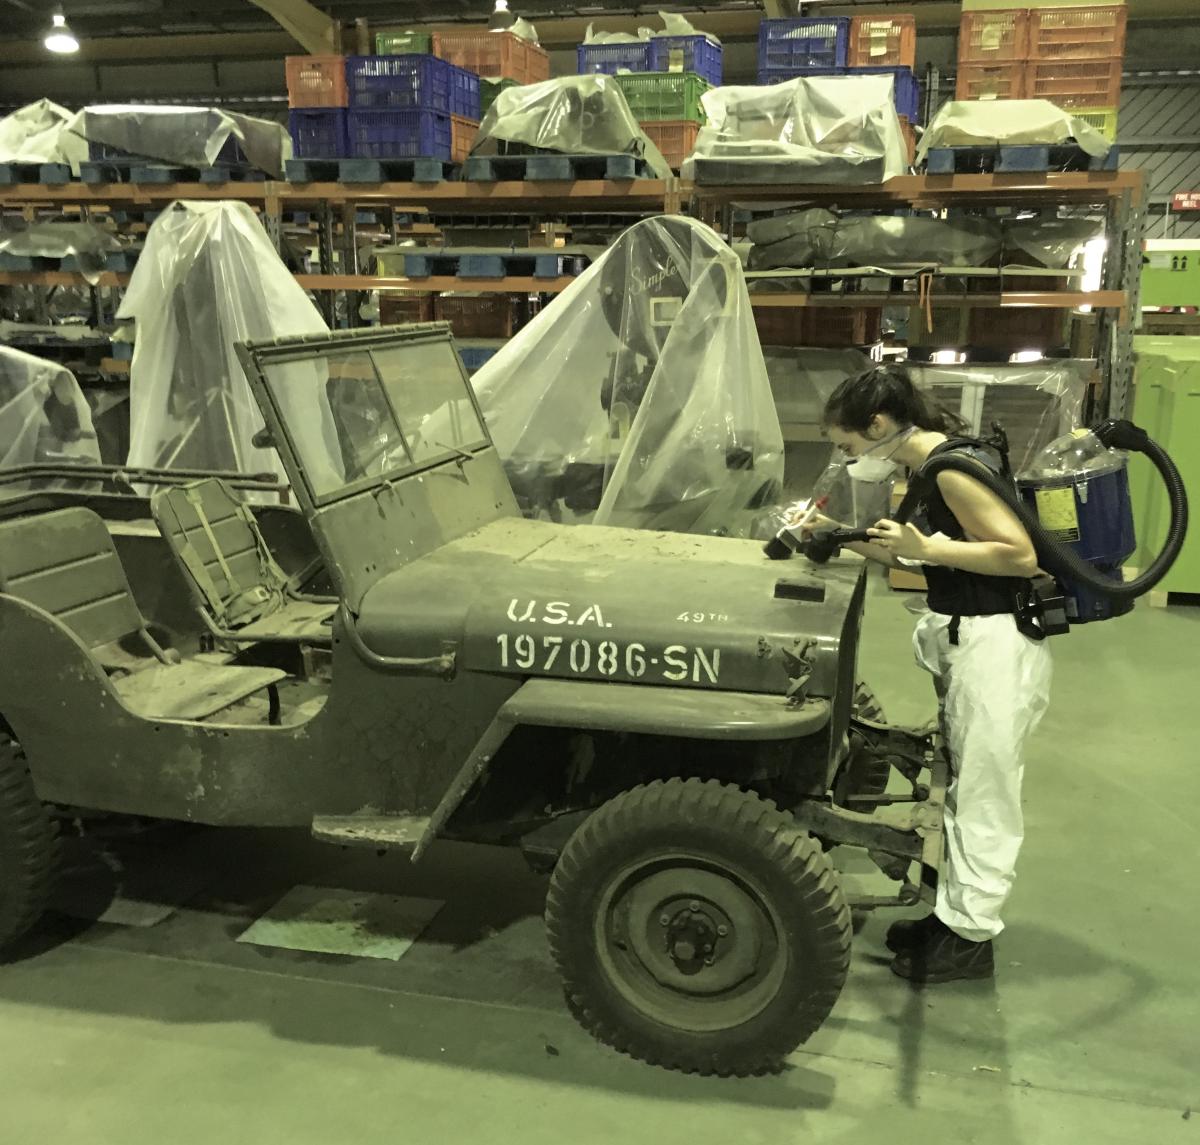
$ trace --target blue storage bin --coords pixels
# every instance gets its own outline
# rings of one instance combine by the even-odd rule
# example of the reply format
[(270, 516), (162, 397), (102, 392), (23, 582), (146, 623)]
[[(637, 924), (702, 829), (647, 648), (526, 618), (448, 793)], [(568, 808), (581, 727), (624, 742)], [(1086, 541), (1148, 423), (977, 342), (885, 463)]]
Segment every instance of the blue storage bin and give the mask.
[(859, 67), (847, 69), (847, 74), (889, 74), (894, 77), (895, 103), (898, 114), (907, 118), (910, 123), (919, 123), (920, 107), (920, 91), (919, 84), (912, 69), (907, 67), (884, 66), (880, 67)]
[(432, 55), (411, 54), (392, 56), (356, 56), (347, 58), (346, 77), (350, 108), (377, 109), (417, 109), (444, 112), (476, 121), (480, 118), (479, 76)]
[(294, 109), (289, 112), (289, 131), (293, 144), (293, 153), (296, 158), (340, 158), (349, 156), (347, 136), (346, 110), (341, 108), (311, 108), (307, 109)]
[(600, 74), (615, 75), (618, 71), (645, 72), (652, 70), (650, 59), (650, 44), (646, 42), (630, 43), (579, 45), (577, 49), (577, 74)]
[(845, 69), (827, 68), (823, 69), (809, 68), (800, 69), (780, 67), (776, 68), (760, 69), (758, 75), (758, 85), (773, 85), (802, 77), (806, 78), (814, 76), (835, 76), (845, 74)]
[(772, 19), (760, 22), (758, 50), (758, 65), (760, 73), (777, 69), (792, 69), (795, 74), (810, 71), (845, 67), (847, 63), (850, 21), (849, 17)]
[(650, 66), (648, 70), (652, 72), (695, 72), (712, 85), (721, 86), (723, 75), (722, 46), (712, 42), (702, 35), (690, 36), (655, 36), (650, 39)]
[(355, 158), (433, 158), (451, 160), (451, 122), (449, 113), (419, 109), (399, 110), (349, 109), (346, 116), (349, 156)]

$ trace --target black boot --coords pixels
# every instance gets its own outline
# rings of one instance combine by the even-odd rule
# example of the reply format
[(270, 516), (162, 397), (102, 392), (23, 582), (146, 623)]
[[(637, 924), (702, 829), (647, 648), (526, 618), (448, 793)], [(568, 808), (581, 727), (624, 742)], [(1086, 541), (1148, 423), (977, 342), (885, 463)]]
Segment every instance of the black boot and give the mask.
[(991, 941), (977, 942), (962, 938), (936, 919), (920, 942), (911, 948), (897, 954), (890, 967), (898, 976), (920, 984), (941, 983), (958, 980), (991, 978), (994, 973), (993, 947)]
[(893, 923), (888, 929), (885, 936), (885, 946), (896, 954), (903, 954), (913, 949), (925, 940), (926, 936), (944, 928), (933, 913), (922, 918), (903, 920)]

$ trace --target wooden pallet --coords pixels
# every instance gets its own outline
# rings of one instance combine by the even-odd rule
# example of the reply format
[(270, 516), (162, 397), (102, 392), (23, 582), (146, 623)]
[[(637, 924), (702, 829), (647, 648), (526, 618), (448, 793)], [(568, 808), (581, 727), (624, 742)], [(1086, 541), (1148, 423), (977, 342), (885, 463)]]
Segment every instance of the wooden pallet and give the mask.
[(589, 255), (532, 249), (505, 251), (466, 248), (459, 250), (444, 249), (404, 252), (404, 278), (453, 277), (468, 279), (499, 279), (511, 277), (555, 278), (580, 275), (592, 263)]
[(91, 185), (123, 184), (146, 185), (164, 185), (181, 182), (199, 182), (205, 184), (220, 184), (228, 182), (261, 182), (267, 179), (266, 173), (245, 165), (218, 163), (208, 167), (168, 164), (146, 159), (108, 159), (97, 161), (87, 161), (80, 164), (80, 177), (82, 182)]
[(655, 178), (646, 161), (635, 156), (622, 154), (599, 155), (539, 154), (535, 155), (475, 156), (467, 159), (462, 172), (463, 181), (471, 182), (528, 181), (626, 180)]
[(56, 186), (68, 184), (72, 179), (70, 165), (55, 163), (35, 163), (7, 162), (0, 164), (0, 186), (11, 186), (33, 184)]
[[(18, 255), (0, 251), (0, 271), (24, 273), (53, 272), (80, 273), (81, 269), (77, 257), (73, 255), (61, 257)], [(127, 273), (133, 270), (139, 251), (108, 251), (103, 271), (115, 273)]]
[(291, 159), (286, 163), (286, 178), (291, 183), (337, 182), (358, 184), (392, 182), (439, 183), (452, 179), (457, 171), (456, 165), (440, 158), (405, 158), (383, 159), (350, 158), (346, 159)]
[(934, 148), (927, 153), (925, 168), (926, 175), (943, 175), (978, 173), (1032, 173), (1098, 171), (1115, 171), (1118, 167), (1118, 150), (1113, 146), (1104, 157), (1091, 156), (1073, 143), (1050, 145), (1028, 144), (978, 147), (974, 146)]

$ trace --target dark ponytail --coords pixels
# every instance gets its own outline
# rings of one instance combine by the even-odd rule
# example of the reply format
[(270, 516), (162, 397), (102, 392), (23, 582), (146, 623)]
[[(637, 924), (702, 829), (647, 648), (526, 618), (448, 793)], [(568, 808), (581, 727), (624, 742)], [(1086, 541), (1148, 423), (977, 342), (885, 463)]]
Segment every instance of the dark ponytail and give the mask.
[(848, 378), (838, 386), (827, 401), (823, 412), (823, 424), (851, 432), (866, 433), (875, 414), (886, 414), (902, 427), (914, 426), (923, 430), (954, 434), (963, 433), (967, 428), (966, 423), (956, 416), (930, 400), (915, 387), (906, 373), (894, 366), (873, 367), (861, 374)]

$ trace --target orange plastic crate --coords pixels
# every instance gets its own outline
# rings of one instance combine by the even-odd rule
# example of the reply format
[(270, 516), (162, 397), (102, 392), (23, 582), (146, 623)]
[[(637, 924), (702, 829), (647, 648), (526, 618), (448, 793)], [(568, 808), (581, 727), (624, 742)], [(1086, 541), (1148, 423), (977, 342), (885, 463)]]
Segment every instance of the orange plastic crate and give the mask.
[(477, 135), (479, 125), (476, 121), (457, 116), (451, 116), (451, 162), (460, 163), (465, 161), (468, 157)]
[(957, 76), (956, 100), (1006, 100), (1026, 98), (1027, 92), (1025, 62), (1017, 62), (994, 65), (959, 63)]
[(1122, 71), (1122, 62), (1120, 57), (1089, 61), (1035, 61), (1028, 64), (1025, 88), (1027, 98), (1047, 99), (1061, 108), (1110, 108), (1119, 106)]
[(879, 341), (882, 335), (882, 310), (878, 307), (867, 308), (814, 306), (810, 307), (772, 306), (752, 308), (761, 345), (845, 347), (872, 344)]
[(1066, 7), (1038, 9), (1030, 11), (1029, 40), (1029, 57), (1033, 60), (1067, 60), (1124, 57), (1127, 14), (1126, 6), (1103, 6), (1099, 7)]
[(346, 77), (346, 56), (286, 56), (285, 69), (289, 108), (328, 107), (348, 107), (348, 91)]
[(886, 66), (915, 67), (916, 18), (912, 15), (875, 16), (854, 16), (851, 22), (848, 52), (848, 64), (852, 67)]
[(700, 125), (692, 120), (680, 120), (676, 121), (644, 121), (640, 123), (642, 130), (658, 148), (671, 168), (678, 171), (683, 161), (691, 154), (695, 144)]
[(380, 324), (391, 325), (429, 322), (433, 320), (434, 310), (433, 295), (428, 293), (397, 292), (380, 290), (379, 296)]
[(1028, 36), (1029, 14), (1026, 9), (970, 11), (961, 14), (958, 63), (997, 63), (1023, 60), (1028, 57)]
[(549, 56), (543, 49), (522, 39), (511, 32), (484, 32), (433, 33), (432, 38), (433, 54), (481, 76), (493, 78), (511, 78), (522, 84), (541, 82), (550, 78)]
[(466, 339), (499, 339), (511, 337), (516, 327), (516, 300), (512, 295), (495, 293), (475, 296), (467, 295), (441, 294), (434, 301), (434, 313), (437, 320), (448, 322), (455, 337)]

